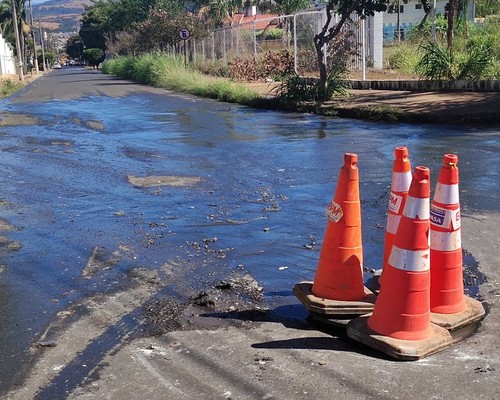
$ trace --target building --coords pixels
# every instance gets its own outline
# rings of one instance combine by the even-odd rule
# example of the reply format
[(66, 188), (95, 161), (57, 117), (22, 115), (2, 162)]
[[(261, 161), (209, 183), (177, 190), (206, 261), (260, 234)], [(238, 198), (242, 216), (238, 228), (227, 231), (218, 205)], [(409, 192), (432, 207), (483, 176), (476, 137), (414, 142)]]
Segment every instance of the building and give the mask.
[(5, 40), (0, 33), (0, 75), (10, 75), (17, 74), (16, 67), (16, 63), (14, 53), (14, 49), (11, 44), (5, 41)]
[[(390, 43), (398, 40), (405, 40), (408, 36), (412, 28), (419, 25), (426, 14), (423, 6), (421, 0), (411, 0), (406, 3), (398, 0), (390, 5), (388, 11), (384, 13), (383, 28), (383, 33), (384, 43)], [(449, 2), (446, 0), (444, 1), (436, 1), (436, 15), (445, 15), (445, 5)], [(473, 20), (474, 16), (474, 1), (470, 1), (468, 6), (467, 19)], [(432, 15), (429, 15), (428, 19), (432, 19)]]

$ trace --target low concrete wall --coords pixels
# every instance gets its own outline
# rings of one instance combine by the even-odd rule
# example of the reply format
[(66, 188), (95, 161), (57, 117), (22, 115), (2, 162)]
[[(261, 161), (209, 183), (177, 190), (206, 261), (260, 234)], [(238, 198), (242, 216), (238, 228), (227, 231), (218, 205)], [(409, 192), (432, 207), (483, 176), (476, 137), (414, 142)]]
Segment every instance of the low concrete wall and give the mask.
[(473, 81), (469, 80), (445, 81), (415, 80), (348, 80), (353, 90), (354, 89), (394, 90), (415, 91), (425, 92), (426, 91), (459, 91), (482, 92), (500, 92), (500, 80), (485, 80)]

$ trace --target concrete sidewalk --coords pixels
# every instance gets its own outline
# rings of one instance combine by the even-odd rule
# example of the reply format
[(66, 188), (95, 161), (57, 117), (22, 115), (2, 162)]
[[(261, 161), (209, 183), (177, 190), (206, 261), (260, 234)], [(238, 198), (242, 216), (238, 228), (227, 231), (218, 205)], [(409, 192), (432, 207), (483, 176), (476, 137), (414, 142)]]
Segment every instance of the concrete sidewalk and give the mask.
[[(424, 122), (474, 125), (478, 123), (500, 123), (500, 93), (496, 92), (418, 92), (387, 90), (349, 90), (350, 96), (346, 98), (340, 97), (324, 103), (319, 107), (310, 107), (310, 111), (330, 115), (337, 114), (342, 117), (348, 117), (364, 119), (398, 120), (413, 122)], [(245, 84), (265, 97), (274, 97), (280, 84), (275, 82), (267, 83), (260, 83), (256, 82)]]

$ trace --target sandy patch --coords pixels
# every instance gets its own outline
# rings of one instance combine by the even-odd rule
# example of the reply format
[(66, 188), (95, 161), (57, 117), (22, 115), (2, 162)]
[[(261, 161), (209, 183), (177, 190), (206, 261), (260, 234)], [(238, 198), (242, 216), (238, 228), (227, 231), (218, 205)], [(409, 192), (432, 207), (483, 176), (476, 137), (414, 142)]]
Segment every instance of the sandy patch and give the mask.
[(0, 126), (12, 126), (33, 125), (37, 125), (40, 123), (37, 118), (30, 115), (22, 114), (18, 114), (2, 113), (0, 116)]
[(170, 175), (166, 176), (157, 176), (137, 177), (130, 174), (127, 178), (128, 182), (137, 187), (143, 187), (141, 188), (150, 187), (164, 186), (181, 187), (192, 186), (200, 183), (204, 180), (200, 177), (174, 176)]

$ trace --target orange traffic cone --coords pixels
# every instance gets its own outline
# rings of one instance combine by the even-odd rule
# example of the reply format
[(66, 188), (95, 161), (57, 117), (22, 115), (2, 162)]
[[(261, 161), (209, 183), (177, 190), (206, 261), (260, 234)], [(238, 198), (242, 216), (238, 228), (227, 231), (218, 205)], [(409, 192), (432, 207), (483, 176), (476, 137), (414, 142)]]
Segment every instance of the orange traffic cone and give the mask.
[(401, 146), (396, 148), (394, 153), (395, 159), (393, 163), (393, 167), (391, 183), (391, 188), (388, 211), (384, 247), (384, 252), (382, 268), (387, 264), (401, 216), (405, 205), (408, 192), (412, 178), (410, 161), (408, 158), (408, 148)]
[(459, 196), (459, 184), (458, 157), (452, 154), (447, 154), (443, 156), (443, 161), (430, 210), (431, 222), (430, 249), (431, 271), (431, 288), (430, 293), (431, 321), (449, 330), (455, 341), (461, 340), (474, 332), (485, 313), (484, 309), (481, 303), (464, 295), (462, 263), (461, 226)]
[(361, 210), (359, 196), (359, 174), (357, 165), (358, 155), (347, 152), (344, 156), (344, 164), (340, 171), (338, 183), (334, 198), (330, 203), (327, 210), (328, 222), (324, 238), (318, 266), (313, 285), (309, 282), (301, 282), (294, 287), (294, 293), (309, 311), (329, 315), (344, 315), (349, 314), (358, 315), (365, 314), (373, 309), (375, 297), (369, 290), (364, 287), (361, 223)]
[(348, 335), (353, 338), (378, 349), (396, 358), (405, 359), (417, 359), (435, 353), (450, 345), (452, 340), (447, 330), (431, 324), (430, 317), (430, 264), (429, 233), (430, 228), (429, 213), (430, 187), (430, 170), (425, 167), (416, 167), (388, 262), (384, 269), (382, 286), (372, 316), (353, 320), (348, 324)]

